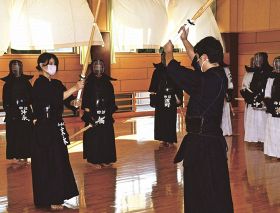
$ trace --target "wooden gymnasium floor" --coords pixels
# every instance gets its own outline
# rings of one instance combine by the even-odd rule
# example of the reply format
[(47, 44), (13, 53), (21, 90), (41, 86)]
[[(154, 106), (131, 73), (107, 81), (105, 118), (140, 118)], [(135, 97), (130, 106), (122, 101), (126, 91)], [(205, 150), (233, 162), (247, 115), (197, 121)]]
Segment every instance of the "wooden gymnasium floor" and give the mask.
[[(96, 169), (82, 159), (82, 151), (81, 136), (77, 136), (69, 149), (72, 167), (74, 172), (80, 193), (80, 197), (69, 200), (66, 207), (62, 212), (94, 212), (99, 213), (142, 212), (179, 213), (183, 212), (183, 187), (182, 164), (174, 165), (172, 161), (178, 147), (161, 147), (158, 141), (153, 141), (153, 117), (148, 116), (128, 119), (117, 119), (115, 125), (117, 154), (118, 162), (111, 168)], [(280, 161), (273, 159), (264, 156), (261, 146), (245, 143), (243, 139), (243, 114), (238, 112), (233, 120), (234, 136), (226, 138), (228, 143), (228, 159), (231, 179), (231, 183), (235, 212), (240, 213), (269, 213), (280, 212)], [(30, 166), (21, 166), (16, 163), (5, 160), (5, 131), (1, 130), (0, 138), (0, 212), (10, 212), (14, 213), (21, 212), (48, 212), (48, 209), (36, 209), (33, 205), (31, 175)], [(80, 129), (83, 124), (68, 120), (68, 130), (70, 134)], [(178, 142), (184, 135), (181, 117), (179, 118), (178, 131)]]

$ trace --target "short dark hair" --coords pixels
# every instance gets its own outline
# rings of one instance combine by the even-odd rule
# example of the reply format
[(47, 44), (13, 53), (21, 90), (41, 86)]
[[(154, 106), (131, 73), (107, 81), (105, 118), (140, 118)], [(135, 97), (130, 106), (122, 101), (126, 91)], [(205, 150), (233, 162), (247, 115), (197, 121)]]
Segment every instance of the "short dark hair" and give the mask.
[(217, 63), (222, 64), (223, 62), (223, 48), (219, 40), (218, 40), (213, 37), (209, 36), (210, 37), (206, 37), (199, 41), (194, 47), (194, 52), (197, 53), (198, 53), (199, 57), (204, 54), (206, 54), (208, 57), (210, 63)]
[(22, 61), (18, 60), (11, 60), (9, 63), (9, 68), (10, 72), (12, 69), (12, 65), (15, 64), (19, 64), (21, 67), (22, 69), (23, 65)]
[(56, 67), (57, 65), (57, 69), (58, 71), (59, 61), (56, 55), (55, 54), (44, 52), (46, 53), (43, 53), (39, 56), (37, 60), (37, 64), (36, 69), (40, 71), (42, 71), (42, 69), (40, 65), (41, 63), (45, 63), (47, 62), (46, 66), (47, 64), (48, 66), (50, 59), (54, 59), (55, 63)]

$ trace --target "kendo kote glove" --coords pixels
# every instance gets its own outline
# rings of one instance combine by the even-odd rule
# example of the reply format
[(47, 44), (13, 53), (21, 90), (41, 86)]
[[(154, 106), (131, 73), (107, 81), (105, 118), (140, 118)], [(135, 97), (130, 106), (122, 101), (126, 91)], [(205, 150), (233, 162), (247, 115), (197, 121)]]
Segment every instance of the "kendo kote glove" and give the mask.
[(227, 89), (226, 94), (226, 100), (227, 102), (231, 102), (233, 98), (233, 89)]
[(92, 117), (90, 112), (84, 111), (84, 113), (82, 117), (80, 118), (86, 123), (88, 123), (92, 125), (93, 127), (95, 124), (95, 122), (93, 118)]

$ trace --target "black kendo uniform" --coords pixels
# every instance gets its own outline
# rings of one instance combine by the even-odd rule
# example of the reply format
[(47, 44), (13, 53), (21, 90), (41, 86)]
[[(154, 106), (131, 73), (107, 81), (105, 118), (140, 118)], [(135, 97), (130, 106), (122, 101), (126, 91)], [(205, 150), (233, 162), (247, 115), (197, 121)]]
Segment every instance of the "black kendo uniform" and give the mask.
[(274, 79), (271, 91), (271, 98), (270, 102), (267, 103), (267, 106), (268, 112), (272, 114), (272, 117), (275, 117), (280, 118), (280, 113), (276, 111), (278, 111), (280, 107), (280, 73), (271, 73), (270, 78)]
[(104, 74), (99, 78), (94, 75), (92, 72), (87, 78), (83, 93), (82, 104), (82, 109), (88, 108), (91, 112), (85, 112), (82, 118), (85, 122), (86, 126), (92, 123), (93, 127), (84, 132), (83, 139), (83, 156), (89, 163), (98, 164), (108, 164), (116, 162), (116, 158), (115, 137), (113, 124), (114, 122), (112, 115), (117, 109), (115, 102), (115, 98), (113, 86), (110, 80), (114, 80), (108, 76)]
[(178, 104), (176, 102), (176, 97), (180, 101), (180, 105), (182, 104), (183, 92), (170, 78), (167, 74), (166, 68), (163, 63), (154, 64), (155, 69), (153, 73), (149, 89), (149, 92), (157, 93), (150, 95), (155, 97), (150, 99), (151, 106), (155, 107), (155, 111), (154, 134), (154, 139), (157, 140), (166, 142), (171, 143), (176, 143), (177, 141), (176, 129), (177, 117), (177, 108)]
[(264, 96), (266, 84), (269, 77), (273, 68), (268, 64), (267, 58), (267, 54), (265, 53), (258, 53), (254, 56), (257, 58), (262, 58), (263, 62), (260, 67), (248, 68), (247, 69), (247, 70), (251, 70), (253, 71), (253, 75), (252, 80), (250, 84), (251, 96), (251, 104), (254, 109), (262, 109), (265, 107), (263, 102), (264, 100)]
[[(259, 63), (258, 67), (249, 68), (247, 69), (253, 71), (252, 81), (250, 82), (249, 89), (242, 90), (242, 95), (248, 105), (246, 111), (245, 124), (245, 128), (244, 141), (251, 142), (265, 142), (265, 131), (266, 127), (267, 119), (266, 107), (264, 103), (264, 97), (265, 89), (268, 77), (272, 70), (272, 67), (268, 64), (267, 57), (267, 53), (257, 53), (255, 56), (255, 63)], [(261, 65), (260, 63), (257, 56), (262, 57), (263, 61)]]
[(2, 79), (5, 83), (3, 87), (3, 107), (6, 114), (5, 118), (6, 126), (6, 139), (7, 143), (6, 148), (6, 159), (12, 159), (14, 158), (19, 159), (25, 159), (31, 157), (31, 145), (33, 124), (32, 119), (31, 99), (32, 87), (29, 81), (33, 76), (23, 74), (19, 77), (15, 77), (11, 72), (10, 74)]
[[(200, 213), (204, 212), (211, 213), (219, 213), (217, 212), (229, 213), (233, 212), (233, 206), (232, 202), (226, 153), (227, 149), (227, 145), (220, 128), (222, 116), (224, 99), (227, 88), (227, 79), (223, 67), (214, 67), (207, 70), (207, 72), (202, 72), (197, 68), (193, 71), (180, 65), (176, 60), (172, 60), (167, 67), (169, 76), (186, 92), (190, 95), (189, 102), (187, 108), (186, 120), (187, 134), (184, 138), (177, 154), (174, 160), (176, 163), (183, 160), (184, 172), (184, 200), (185, 212), (196, 213)], [(196, 65), (197, 61), (196, 56), (193, 60), (193, 65)]]
[(243, 97), (246, 104), (252, 104), (253, 102), (253, 93), (250, 89), (250, 84), (252, 80), (254, 74), (254, 70), (255, 72), (256, 68), (250, 66), (245, 65), (245, 69), (246, 71), (245, 76), (249, 77), (249, 79), (245, 79), (245, 77), (244, 76), (243, 83), (244, 85), (241, 86), (243, 87), (240, 91), (241, 96)]
[(66, 89), (61, 81), (54, 79), (50, 80), (42, 75), (35, 81), (33, 88), (33, 100), (34, 118), (37, 119), (34, 129), (34, 135), (32, 155), (32, 172), (33, 186), (34, 202), (36, 206), (41, 207), (62, 204), (66, 200), (78, 195), (78, 190), (70, 163), (67, 147), (69, 143), (69, 138), (62, 117), (64, 101), (63, 100), (63, 94)]
[(272, 70), (272, 67), (268, 66), (267, 67), (259, 68), (255, 68), (251, 84), (250, 85), (250, 90), (253, 92), (252, 97), (252, 107), (257, 109), (261, 109), (265, 106), (263, 104), (264, 98), (264, 94), (267, 81), (268, 78)]

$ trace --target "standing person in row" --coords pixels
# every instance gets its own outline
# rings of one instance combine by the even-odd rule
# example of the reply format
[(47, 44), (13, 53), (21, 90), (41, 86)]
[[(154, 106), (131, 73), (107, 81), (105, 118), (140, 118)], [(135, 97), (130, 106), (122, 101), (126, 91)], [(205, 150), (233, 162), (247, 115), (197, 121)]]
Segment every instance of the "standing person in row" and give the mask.
[(232, 131), (231, 114), (231, 107), (232, 109), (231, 103), (233, 96), (233, 87), (232, 76), (228, 65), (224, 64), (224, 70), (226, 74), (228, 81), (226, 96), (224, 102), (223, 113), (221, 126), (223, 133), (224, 136), (230, 136), (232, 135)]
[(271, 73), (272, 69), (268, 62), (268, 57), (267, 53), (263, 52), (255, 53), (254, 60), (254, 64), (255, 66), (253, 75), (252, 80), (250, 84), (248, 96), (248, 107), (246, 112), (245, 135), (244, 140), (248, 142), (265, 142), (265, 133), (267, 118), (266, 107), (264, 103), (264, 96), (265, 88), (269, 74)]
[(10, 74), (2, 79), (5, 83), (3, 87), (3, 107), (6, 114), (5, 118), (6, 126), (6, 139), (7, 143), (6, 148), (6, 159), (16, 159), (20, 161), (27, 162), (27, 158), (31, 158), (31, 146), (33, 125), (32, 118), (31, 98), (32, 94), (32, 87), (29, 81), (33, 76), (23, 74), (23, 65), (21, 61), (17, 60), (11, 60), (9, 65)]
[(245, 65), (245, 70), (246, 70), (243, 78), (242, 85), (240, 92), (241, 96), (243, 97), (245, 102), (244, 115), (244, 129), (246, 133), (246, 125), (247, 109), (250, 103), (251, 105), (252, 101), (252, 94), (251, 96), (252, 91), (250, 89), (250, 84), (252, 80), (254, 72), (255, 65), (254, 64), (254, 58), (253, 56), (250, 60), (250, 66)]
[(113, 85), (110, 81), (115, 79), (111, 78), (104, 73), (105, 69), (104, 62), (101, 60), (96, 60), (92, 62), (89, 68), (91, 72), (86, 81), (86, 84), (83, 92), (82, 107), (84, 111), (84, 116), (83, 114), (82, 119), (87, 127), (90, 123), (93, 127), (84, 132), (83, 139), (83, 156), (89, 163), (96, 164), (96, 167), (99, 168), (109, 166), (116, 161), (116, 156), (115, 137), (113, 124), (114, 120), (112, 116), (117, 109), (115, 102), (115, 98)]
[(184, 172), (184, 207), (186, 213), (199, 212), (218, 213), (216, 212), (232, 213), (233, 209), (227, 161), (227, 144), (220, 128), (222, 116), (224, 100), (227, 88), (227, 78), (223, 68), (220, 65), (223, 59), (223, 49), (221, 43), (213, 37), (207, 37), (199, 41), (194, 48), (188, 40), (188, 32), (184, 26), (179, 30), (182, 30), (181, 38), (186, 50), (187, 54), (190, 59), (195, 70), (189, 69), (180, 65), (180, 63), (173, 59), (173, 44), (169, 41), (165, 46), (167, 70), (169, 75), (179, 87), (185, 90), (190, 96), (187, 108), (186, 119), (186, 125), (188, 134), (185, 136), (174, 160), (177, 163), (183, 160)]
[(268, 155), (269, 156), (280, 158), (280, 58), (279, 56), (274, 59), (273, 64), (273, 70), (267, 81), (265, 93), (265, 100), (267, 108), (268, 114), (266, 129), (264, 148), (264, 154)]
[(163, 145), (167, 147), (177, 142), (176, 126), (177, 122), (177, 107), (182, 105), (183, 91), (177, 87), (173, 81), (168, 77), (166, 69), (165, 57), (165, 53), (162, 51), (161, 58), (161, 63), (158, 64), (154, 64), (155, 69), (153, 73), (149, 89), (150, 95), (150, 105), (155, 107), (154, 135), (155, 140), (163, 141)]
[(38, 57), (36, 69), (40, 72), (40, 76), (36, 80), (33, 87), (33, 105), (35, 122), (33, 147), (31, 160), (33, 186), (34, 202), (37, 207), (50, 207), (53, 209), (62, 209), (64, 201), (78, 195), (77, 187), (69, 159), (67, 147), (69, 143), (69, 138), (62, 117), (64, 101), (77, 91), (83, 87), (83, 82), (79, 81), (71, 88), (67, 90), (60, 80), (53, 79), (53, 75), (57, 72), (59, 63), (58, 59), (54, 54), (48, 53), (43, 53)]

